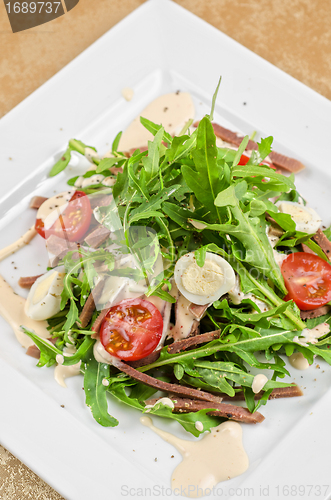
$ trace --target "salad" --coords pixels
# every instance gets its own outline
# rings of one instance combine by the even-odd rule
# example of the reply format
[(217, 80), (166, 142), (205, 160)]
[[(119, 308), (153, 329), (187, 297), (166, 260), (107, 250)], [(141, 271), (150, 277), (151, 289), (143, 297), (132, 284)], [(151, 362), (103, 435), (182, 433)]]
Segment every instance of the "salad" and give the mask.
[(259, 410), (270, 398), (299, 396), (303, 393), (294, 383), (281, 381), (289, 373), (284, 359), (299, 360), (309, 366), (318, 355), (331, 365), (330, 336), (331, 266), (329, 260), (331, 229), (321, 231), (322, 221), (296, 190), (293, 174), (287, 175), (277, 167), (300, 170), (299, 163), (272, 152), (272, 136), (255, 143), (247, 136), (242, 138), (212, 123), (217, 90), (213, 98), (211, 111), (194, 128), (189, 121), (177, 136), (172, 136), (160, 125), (141, 117), (141, 123), (154, 137), (147, 147), (128, 152), (119, 150), (121, 132), (114, 140), (110, 157), (100, 158), (94, 148), (74, 139), (50, 172), (51, 177), (67, 168), (73, 151), (90, 158), (92, 166), (84, 175), (70, 178), (68, 191), (48, 199), (40, 198), (32, 201), (37, 210), (35, 229), (45, 241), (50, 260), (48, 271), (39, 277), (21, 278), (21, 286), (31, 287), (25, 307), (26, 315), (36, 321), (47, 321), (48, 338), (43, 338), (22, 325), (24, 332), (36, 345), (27, 351), (38, 358), (38, 366), (54, 366), (60, 373), (83, 374), (86, 403), (98, 423), (106, 427), (117, 426), (118, 420), (109, 412), (108, 403), (113, 398), (142, 412), (176, 420), (196, 437), (225, 419), (251, 423), (262, 422), (264, 418)]

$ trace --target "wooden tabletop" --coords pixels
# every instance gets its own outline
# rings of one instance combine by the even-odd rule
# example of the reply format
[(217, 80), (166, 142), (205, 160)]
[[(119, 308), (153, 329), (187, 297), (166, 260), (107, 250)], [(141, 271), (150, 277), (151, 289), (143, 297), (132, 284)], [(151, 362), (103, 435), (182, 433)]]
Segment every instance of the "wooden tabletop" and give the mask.
[[(327, 98), (331, 100), (331, 9), (330, 0), (250, 0), (178, 0), (175, 2), (192, 12)], [(127, 15), (142, 4), (143, 0), (80, 0), (77, 6), (65, 15), (44, 25), (17, 33), (12, 32), (3, 1), (0, 6), (0, 118), (4, 115), (72, 60), (98, 38)], [(0, 445), (0, 499), (5, 500), (62, 500), (61, 496), (46, 484)]]

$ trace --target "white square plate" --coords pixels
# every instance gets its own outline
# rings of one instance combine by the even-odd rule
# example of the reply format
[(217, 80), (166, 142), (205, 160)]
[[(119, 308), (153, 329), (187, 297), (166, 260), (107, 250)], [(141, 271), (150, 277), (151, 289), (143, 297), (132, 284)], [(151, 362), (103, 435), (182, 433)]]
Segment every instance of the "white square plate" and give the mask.
[[(329, 147), (331, 124), (331, 105), (329, 101), (282, 72), (169, 0), (154, 0), (147, 2), (106, 34), (0, 121), (0, 162), (2, 171), (0, 215), (1, 247), (14, 241), (34, 223), (35, 213), (27, 208), (31, 194), (49, 195), (64, 188), (67, 178), (74, 175), (75, 167), (53, 179), (46, 178), (50, 168), (64, 149), (69, 138), (74, 137), (96, 146), (101, 153), (108, 148), (117, 131), (124, 128), (154, 97), (178, 89), (192, 93), (199, 118), (210, 109), (210, 102), (220, 74), (223, 78), (216, 107), (216, 121), (248, 134), (256, 129), (258, 137), (274, 135), (274, 149), (299, 159), (308, 167), (296, 177), (299, 190), (322, 215), (326, 224), (331, 222), (329, 195), (331, 183)], [(117, 428), (107, 430), (96, 424), (85, 405), (81, 377), (69, 379), (65, 390), (55, 383), (52, 369), (39, 369), (18, 344), (7, 324), (0, 318), (1, 333), (0, 344), (0, 442), (59, 492), (68, 500), (117, 499), (136, 496), (170, 498), (170, 474), (181, 458), (174, 449), (139, 423), (139, 413), (112, 401), (109, 411), (121, 421)], [(331, 405), (330, 393), (331, 369), (319, 360), (320, 370), (314, 365), (306, 373), (292, 369), (293, 379), (304, 388), (305, 396), (298, 399), (269, 402), (262, 410), (267, 420), (256, 427), (244, 425), (244, 443), (252, 465), (245, 474), (226, 483), (220, 483), (210, 497), (235, 498), (330, 498), (330, 460), (331, 436), (327, 418)], [(29, 246), (1, 263), (0, 271), (17, 292), (22, 294), (17, 285), (18, 276), (38, 274), (38, 264), (45, 266), (46, 256), (37, 237)], [(156, 418), (157, 425), (187, 439), (192, 438), (174, 422), (163, 422)], [(134, 88), (134, 99), (128, 103), (121, 96), (122, 87)]]

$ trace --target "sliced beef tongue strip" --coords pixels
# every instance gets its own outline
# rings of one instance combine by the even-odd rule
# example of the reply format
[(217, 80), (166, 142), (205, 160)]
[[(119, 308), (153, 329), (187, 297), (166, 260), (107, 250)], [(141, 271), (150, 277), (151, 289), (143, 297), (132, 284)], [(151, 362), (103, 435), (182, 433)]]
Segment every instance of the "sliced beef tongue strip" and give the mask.
[[(299, 387), (294, 383), (287, 387), (277, 388), (273, 389), (268, 399), (278, 399), (283, 398), (298, 397), (303, 396), (303, 393)], [(239, 391), (232, 397), (224, 393), (220, 393), (224, 401), (244, 401), (245, 397), (243, 391)], [(254, 395), (254, 399), (259, 399), (263, 396), (263, 391), (262, 391)]]
[(272, 151), (269, 155), (269, 157), (272, 162), (274, 166), (288, 171), (294, 173), (296, 173), (304, 169), (305, 167), (301, 162), (295, 159), (286, 156), (281, 154), (274, 151)]
[(79, 249), (79, 244), (72, 242), (70, 242), (53, 234), (47, 238), (46, 243), (47, 251), (54, 257), (50, 258), (51, 267), (55, 267), (59, 262), (68, 252), (74, 250), (78, 250), (74, 255), (73, 253), (73, 258), (78, 260), (80, 255), (78, 251)]
[(200, 305), (192, 303), (191, 304), (189, 307), (189, 311), (194, 315), (196, 319), (200, 321), (202, 317), (206, 311), (209, 306), (209, 304), (205, 305)]
[[(210, 408), (210, 411), (206, 413), (212, 416), (222, 417), (244, 423), (259, 423), (263, 421), (265, 417), (259, 412), (252, 413), (246, 408), (222, 402), (211, 404), (205, 401), (198, 401), (194, 399), (180, 398), (173, 396), (171, 398), (174, 404), (173, 413), (182, 413), (195, 412)], [(153, 405), (159, 401), (158, 397), (157, 399), (152, 399), (145, 401), (146, 404)]]
[(198, 334), (199, 336), (200, 326), (200, 321), (199, 321), (196, 319), (194, 319), (192, 325), (191, 330), (189, 334), (188, 338), (197, 336)]
[(20, 277), (19, 281), (18, 282), (19, 286), (23, 288), (31, 288), (31, 287), (40, 276), (42, 276), (42, 274), (35, 276), (24, 277)]
[(177, 394), (189, 398), (193, 398), (198, 400), (207, 401), (211, 403), (219, 403), (223, 400), (218, 396), (216, 396), (207, 392), (175, 384), (164, 382), (144, 373), (138, 371), (134, 368), (123, 362), (119, 360), (115, 360), (113, 364), (117, 368), (131, 377), (149, 386), (165, 392), (170, 393)]
[(155, 362), (159, 357), (162, 349), (157, 349), (147, 356), (139, 360), (128, 362), (128, 366), (129, 365), (134, 368), (137, 368), (148, 365)]
[(315, 241), (321, 248), (329, 260), (330, 258), (331, 260), (331, 243), (330, 241), (325, 235), (321, 229), (318, 229), (316, 233), (313, 238)]
[(26, 353), (28, 355), (31, 357), (38, 359), (40, 358), (40, 352), (39, 348), (35, 345), (32, 345), (28, 347)]
[(197, 319), (195, 314), (191, 312), (190, 308), (193, 304), (185, 298), (178, 290), (177, 292), (175, 307), (175, 324), (171, 330), (168, 336), (173, 338), (175, 342), (176, 341), (185, 338), (191, 337), (199, 334), (200, 321)]
[[(269, 399), (277, 399), (281, 398), (298, 397), (303, 396), (303, 393), (301, 389), (294, 383), (288, 387), (281, 388), (277, 388), (273, 389), (269, 397)], [(258, 398), (262, 395), (259, 393), (255, 396)]]
[(80, 323), (77, 324), (82, 328), (85, 328), (90, 321), (95, 310), (95, 304), (100, 298), (103, 290), (104, 284), (104, 280), (100, 280), (93, 289), (90, 293), (79, 316)]
[(209, 342), (216, 339), (220, 337), (221, 330), (215, 330), (217, 331), (208, 332), (184, 339), (175, 342), (168, 346), (167, 351), (171, 354), (177, 353), (200, 344)]
[(108, 312), (109, 308), (104, 308), (106, 309), (103, 309), (95, 320), (91, 328), (91, 329), (94, 333), (91, 336), (94, 340), (96, 337), (97, 339), (101, 324)]
[(308, 247), (308, 246), (303, 243), (301, 244), (303, 252), (313, 254), (315, 255), (315, 252)]
[[(217, 331), (208, 332), (174, 342), (166, 348), (169, 354), (174, 354), (196, 346), (205, 343), (209, 342), (218, 338), (221, 334), (221, 330), (215, 330)], [(152, 353), (148, 356), (139, 360), (127, 363), (132, 367), (136, 368), (150, 364), (154, 362), (158, 359), (160, 355), (161, 349), (157, 349)]]
[(48, 198), (40, 196), (33, 196), (31, 200), (29, 206), (29, 208), (36, 209), (38, 210), (40, 207)]
[[(38, 359), (40, 358), (40, 351), (38, 347), (34, 344), (27, 348), (26, 354), (30, 356), (31, 357)], [(50, 338), (46, 340), (48, 340), (52, 343), (55, 344), (57, 340), (57, 338)]]
[(327, 314), (331, 311), (331, 306), (327, 305), (326, 305), (313, 310), (310, 310), (300, 311), (300, 315), (301, 319), (305, 320), (306, 319), (310, 319), (317, 318), (323, 316)]
[(99, 248), (103, 242), (104, 243), (107, 240), (110, 234), (110, 231), (105, 227), (101, 225), (99, 225), (88, 234), (85, 238), (85, 242), (88, 246), (93, 248), (94, 249)]
[[(299, 161), (276, 152), (272, 151), (269, 155), (269, 157), (272, 162), (274, 166), (291, 172), (296, 173), (300, 171), (305, 168), (303, 164)], [(223, 127), (216, 123), (212, 123), (213, 128), (216, 136), (224, 141), (234, 145), (238, 147), (241, 144), (243, 137), (232, 131)], [(258, 150), (258, 145), (253, 140), (249, 140), (245, 150)], [(198, 126), (199, 122), (195, 122), (194, 126)]]
[(89, 199), (92, 210), (93, 210), (97, 207), (110, 205), (111, 202), (113, 198), (112, 194), (103, 194), (102, 191), (101, 192), (92, 196), (89, 196)]
[(69, 249), (77, 249), (77, 247), (76, 243), (71, 243), (68, 241), (64, 239), (52, 234), (47, 238), (46, 243), (47, 249), (50, 253), (55, 255), (56, 256), (60, 254), (65, 251), (69, 251)]

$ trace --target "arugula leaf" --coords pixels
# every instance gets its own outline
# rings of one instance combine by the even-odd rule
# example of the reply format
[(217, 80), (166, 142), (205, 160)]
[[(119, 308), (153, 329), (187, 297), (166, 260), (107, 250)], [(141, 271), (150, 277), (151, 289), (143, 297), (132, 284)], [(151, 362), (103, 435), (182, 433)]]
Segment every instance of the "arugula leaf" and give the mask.
[(117, 206), (114, 200), (107, 206), (101, 206), (96, 208), (93, 213), (96, 220), (110, 231), (114, 233), (123, 229), (121, 221), (119, 215)]
[(128, 162), (125, 162), (123, 166), (123, 172), (121, 173), (119, 172), (116, 177), (116, 182), (112, 189), (114, 199), (117, 205), (125, 201), (127, 195), (132, 194), (132, 189), (130, 189), (130, 182), (129, 184), (130, 179), (128, 173)]
[[(228, 254), (225, 250), (213, 243), (205, 245), (205, 250), (219, 254), (233, 267), (240, 277), (241, 288), (244, 293), (252, 293), (260, 297), (265, 301), (272, 304), (277, 307), (285, 303), (275, 292), (264, 279), (254, 277), (250, 270), (246, 268), (244, 264), (233, 256)], [(297, 307), (291, 303), (284, 311), (283, 314), (287, 316), (290, 320), (290, 326), (286, 325), (285, 329), (292, 327), (302, 330), (307, 326), (300, 318), (300, 312)], [(201, 247), (197, 252), (204, 251), (204, 247)]]
[(179, 225), (188, 231), (193, 231), (196, 229), (192, 225), (187, 222), (189, 218), (193, 216), (193, 214), (191, 211), (177, 205), (173, 203), (168, 202), (164, 202), (162, 205), (163, 212)]
[(272, 149), (273, 138), (274, 137), (270, 136), (269, 137), (261, 139), (260, 144), (258, 141), (258, 148), (259, 158), (255, 159), (259, 162), (263, 160), (271, 153)]
[(106, 157), (108, 158), (103, 158), (99, 163), (94, 174), (97, 173), (102, 173), (107, 170), (108, 170), (114, 166), (118, 167), (122, 167), (123, 165), (127, 160), (126, 158), (118, 157)]
[(49, 171), (49, 176), (52, 177), (57, 175), (65, 169), (69, 163), (71, 158), (71, 153), (72, 149), (69, 145), (66, 151), (65, 151), (61, 157), (53, 166), (50, 172)]
[(233, 321), (238, 320), (241, 324), (245, 325), (249, 324), (260, 323), (261, 319), (266, 319), (267, 324), (270, 324), (270, 320), (269, 322), (268, 319), (279, 315), (283, 313), (291, 306), (291, 302), (284, 302), (280, 305), (270, 309), (264, 312), (257, 313), (256, 311), (247, 313), (244, 313), (239, 310), (230, 307), (228, 301), (224, 299), (223, 302), (217, 301), (212, 304), (215, 309), (222, 309), (226, 314), (227, 318)]
[[(169, 354), (166, 347), (162, 349), (158, 360), (139, 369), (142, 372), (162, 366), (175, 363), (184, 363), (191, 359), (197, 359), (210, 356), (221, 351), (230, 352), (236, 354), (244, 360), (250, 359), (251, 362), (255, 362), (251, 355), (255, 352), (260, 351), (264, 351), (270, 347), (279, 343), (284, 344), (292, 343), (297, 332), (289, 330), (285, 331), (281, 328), (274, 327), (267, 329), (259, 328), (256, 333), (260, 336), (246, 338), (233, 342), (229, 342), (227, 336), (214, 340), (203, 346), (186, 352), (182, 352), (174, 354)], [(245, 328), (237, 325), (232, 325), (233, 329)]]
[[(202, 379), (210, 385), (217, 388), (222, 392), (224, 392), (230, 396), (234, 396), (235, 392), (232, 386), (226, 381), (229, 380), (243, 387), (252, 387), (254, 376), (248, 373), (234, 363), (228, 362), (220, 362), (222, 361), (215, 362), (199, 360), (194, 363), (197, 370)], [(264, 386), (263, 390), (267, 390), (282, 387), (287, 387), (291, 384), (287, 383), (269, 380)], [(263, 367), (266, 368), (267, 366), (274, 367), (278, 367), (278, 365), (273, 364), (269, 364)]]
[[(241, 208), (235, 192), (235, 186), (231, 185), (230, 187), (220, 193), (215, 200), (215, 204), (220, 207), (227, 205), (235, 223), (219, 224), (207, 224), (208, 228), (214, 230), (233, 236), (241, 242), (246, 250), (244, 255), (239, 256), (241, 260), (255, 267), (262, 272), (264, 276), (271, 279), (283, 294), (287, 294), (283, 278), (278, 265), (276, 264), (272, 248), (266, 234), (266, 222), (264, 216), (256, 217), (251, 217), (249, 212), (243, 212)], [(238, 251), (235, 256), (239, 258)]]
[[(204, 409), (197, 412), (183, 413), (173, 413), (171, 407), (161, 404), (163, 403), (158, 403), (152, 408), (148, 410), (148, 415), (156, 415), (161, 417), (168, 418), (175, 420), (182, 425), (184, 429), (192, 434), (197, 437), (206, 431), (210, 431), (210, 429), (218, 425), (224, 419), (216, 418), (206, 414), (212, 410), (212, 403), (210, 403), (211, 407), (210, 409)], [(196, 428), (196, 422), (202, 422), (202, 429), (201, 431)]]
[(236, 166), (237, 166), (240, 160), (242, 155), (244, 152), (249, 141), (249, 137), (248, 135), (244, 137), (236, 153), (235, 154), (232, 164), (232, 169)]
[(140, 382), (137, 382), (132, 388), (130, 394), (130, 398), (132, 399), (136, 399), (141, 403), (151, 398), (157, 391), (156, 389), (148, 386)]
[(327, 262), (330, 263), (329, 259), (327, 257), (319, 245), (309, 238), (304, 242), (306, 246), (312, 250), (314, 252), (321, 258)]
[[(212, 417), (206, 414), (210, 409), (201, 410), (198, 412), (193, 412), (185, 414), (183, 413), (173, 413), (171, 408), (162, 403), (158, 403), (152, 408), (146, 409), (144, 405), (135, 397), (131, 396), (134, 394), (133, 390), (129, 397), (125, 391), (125, 386), (126, 382), (122, 383), (116, 383), (109, 386), (108, 391), (118, 400), (149, 415), (155, 415), (175, 420), (181, 424), (183, 428), (197, 437), (203, 432), (207, 431), (219, 424), (221, 420), (215, 417)], [(203, 426), (203, 431), (196, 430), (195, 423), (198, 421), (202, 422)]]
[(61, 355), (64, 357), (63, 366), (71, 366), (78, 363), (81, 359), (82, 360), (95, 341), (89, 337), (86, 337), (79, 347), (75, 354), (69, 356), (63, 353), (63, 351), (59, 349), (49, 341), (46, 339), (41, 338), (32, 331), (29, 330), (22, 326), (24, 333), (30, 337), (33, 341), (40, 351), (40, 358), (37, 366), (41, 367), (45, 365), (47, 366), (51, 366), (56, 363), (56, 356)]
[[(71, 151), (75, 151), (85, 156), (85, 150), (87, 147), (96, 151), (95, 147), (85, 145), (82, 141), (74, 139), (70, 139), (69, 144), (66, 150), (59, 160), (54, 165), (51, 170), (49, 174), (50, 177), (58, 175), (62, 171), (66, 168), (71, 158)], [(98, 164), (100, 160), (96, 157), (97, 158), (93, 158), (94, 163)]]
[(196, 166), (196, 171), (184, 164), (181, 169), (185, 180), (187, 184), (194, 193), (198, 200), (213, 213), (217, 216), (218, 220), (221, 221), (221, 216), (217, 208), (214, 203), (219, 192), (222, 188), (222, 171), (217, 162), (217, 156), (216, 139), (213, 128), (209, 119), (205, 116), (200, 122), (197, 131), (197, 141), (196, 148), (191, 152)]
[(143, 117), (140, 117), (140, 121), (143, 126), (150, 132), (155, 136), (156, 136), (159, 131), (162, 130), (162, 134), (161, 139), (170, 144), (171, 144), (173, 139), (171, 135), (169, 133), (165, 132), (163, 127), (161, 126), (163, 125), (158, 125), (147, 119)]
[(222, 78), (222, 76), (220, 76), (219, 80), (212, 98), (212, 104), (210, 114), (210, 121), (214, 120), (213, 119), (214, 112), (216, 101), (220, 86)]
[(155, 135), (153, 142), (148, 141), (148, 156), (143, 157), (142, 161), (146, 175), (146, 182), (153, 178), (157, 176), (159, 171), (159, 164), (160, 154), (159, 152), (163, 136), (164, 136), (164, 128), (161, 126)]
[(189, 136), (175, 137), (169, 149), (166, 150), (165, 155), (165, 160), (161, 166), (166, 165), (165, 169), (185, 158), (186, 161), (189, 155), (189, 154), (194, 148), (196, 144), (197, 138), (197, 129)]
[(72, 149), (73, 150), (83, 155), (85, 155), (85, 151), (87, 147), (88, 148), (94, 150), (96, 153), (97, 151), (95, 147), (86, 145), (86, 144), (79, 140), (75, 139), (70, 139), (69, 144)]
[[(93, 286), (93, 279), (95, 276), (95, 271), (92, 266), (97, 261), (103, 261), (107, 266), (110, 272), (114, 266), (114, 257), (111, 253), (101, 249), (95, 251), (85, 250), (80, 246), (80, 259), (75, 261), (72, 257), (75, 251), (69, 251), (61, 262), (64, 265), (66, 274), (63, 281), (64, 286), (61, 295), (61, 311), (65, 307), (68, 301), (70, 301), (70, 306), (66, 321), (63, 327), (66, 335), (75, 322), (79, 321), (79, 312), (76, 303), (78, 300), (73, 291), (73, 285), (76, 284), (77, 276), (80, 270), (87, 271), (83, 273), (83, 283), (80, 288), (85, 291)], [(81, 301), (81, 305), (83, 305), (82, 300)]]
[(77, 322), (79, 322), (79, 312), (77, 307), (75, 301), (76, 300), (73, 295), (69, 297), (70, 301), (70, 306), (66, 321), (63, 327), (65, 332), (68, 333), (71, 327)]
[(168, 188), (164, 188), (157, 194), (151, 196), (149, 200), (144, 200), (137, 208), (133, 209), (130, 213), (130, 222), (133, 221), (139, 220), (139, 218), (145, 215), (160, 209), (162, 203), (166, 200), (170, 198), (180, 187), (180, 185), (175, 184)]
[(113, 153), (117, 152), (119, 145), (122, 134), (122, 131), (120, 131), (116, 136), (112, 144), (112, 151)]
[(327, 229), (323, 231), (326, 237), (331, 241), (331, 227), (327, 228)]
[(132, 183), (136, 188), (136, 190), (140, 192), (146, 200), (149, 200), (149, 193), (146, 187), (146, 171), (141, 171), (139, 179), (134, 173), (134, 172), (133, 168), (128, 168), (128, 173), (130, 180), (131, 178)]
[(296, 230), (296, 225), (295, 223), (289, 214), (278, 212), (276, 212), (268, 210), (269, 215), (273, 218), (278, 225), (287, 232), (295, 232)]
[[(244, 178), (248, 183), (252, 184), (256, 183), (256, 177), (268, 178), (277, 182), (278, 189), (284, 191), (291, 189), (295, 189), (295, 186), (291, 178), (275, 172), (271, 167), (266, 166), (254, 165), (250, 165), (248, 164), (243, 166), (239, 165), (233, 167), (232, 172), (232, 178)], [(267, 188), (269, 183), (270, 182), (265, 182)]]
[(118, 420), (111, 416), (108, 412), (107, 387), (102, 383), (103, 379), (107, 379), (109, 376), (109, 372), (110, 368), (108, 364), (98, 363), (95, 359), (91, 349), (89, 356), (87, 356), (85, 364), (84, 383), (84, 387), (86, 398), (86, 404), (90, 409), (95, 420), (101, 425), (105, 427), (113, 427), (118, 425)]

